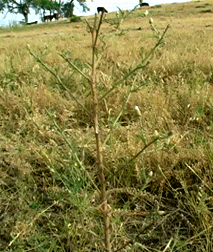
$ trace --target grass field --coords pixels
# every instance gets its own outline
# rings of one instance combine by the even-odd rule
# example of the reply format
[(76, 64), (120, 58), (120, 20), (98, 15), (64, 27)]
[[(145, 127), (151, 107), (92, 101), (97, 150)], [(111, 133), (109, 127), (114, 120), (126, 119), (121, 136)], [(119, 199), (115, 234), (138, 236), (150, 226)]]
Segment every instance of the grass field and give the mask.
[[(99, 94), (99, 119), (108, 201), (111, 216), (110, 225), (112, 251), (185, 252), (213, 252), (213, 246), (213, 58), (213, 1), (203, 1), (180, 4), (160, 5), (147, 9), (149, 14), (144, 16), (145, 9), (138, 9), (131, 13), (116, 31), (116, 13), (109, 13), (101, 27), (97, 52), (96, 82)], [(91, 36), (85, 22), (76, 22), (60, 21), (32, 26), (19, 26), (0, 29), (0, 168), (0, 251), (39, 251), (71, 251), (76, 252), (105, 251), (103, 243), (104, 230), (100, 208), (100, 184), (98, 176), (95, 141), (91, 114), (92, 108), (91, 92), (88, 78), (91, 74)], [(168, 23), (170, 26), (163, 40), (150, 58), (148, 64), (132, 74), (125, 81), (118, 82), (125, 76), (147, 56), (165, 29)], [(94, 17), (90, 15), (88, 22), (93, 23)], [(150, 17), (155, 22), (150, 26)], [(77, 66), (78, 71), (71, 66)]]

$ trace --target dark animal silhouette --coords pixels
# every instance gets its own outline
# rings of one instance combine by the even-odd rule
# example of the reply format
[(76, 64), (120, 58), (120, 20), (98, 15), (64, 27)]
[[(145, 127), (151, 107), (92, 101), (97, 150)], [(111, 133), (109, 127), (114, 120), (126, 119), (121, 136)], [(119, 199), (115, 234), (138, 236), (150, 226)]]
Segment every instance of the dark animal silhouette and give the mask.
[(54, 15), (50, 15), (44, 16), (44, 22), (49, 21), (47, 20), (52, 21), (53, 17), (56, 21), (57, 20), (59, 19), (59, 14), (57, 13), (52, 14)]
[(140, 5), (140, 7), (145, 7), (149, 6), (149, 4), (144, 2), (143, 1)]
[(108, 13), (108, 11), (103, 7), (97, 7), (97, 12), (99, 13), (100, 12), (105, 13), (103, 12)]
[(52, 21), (53, 18), (52, 15), (47, 15), (43, 17), (43, 21), (45, 22), (49, 20), (50, 21)]
[(35, 22), (26, 23), (26, 25), (30, 25), (37, 24), (39, 22), (37, 21), (33, 21)]
[(58, 20), (60, 16), (58, 13), (56, 13), (52, 16), (54, 16), (55, 20)]

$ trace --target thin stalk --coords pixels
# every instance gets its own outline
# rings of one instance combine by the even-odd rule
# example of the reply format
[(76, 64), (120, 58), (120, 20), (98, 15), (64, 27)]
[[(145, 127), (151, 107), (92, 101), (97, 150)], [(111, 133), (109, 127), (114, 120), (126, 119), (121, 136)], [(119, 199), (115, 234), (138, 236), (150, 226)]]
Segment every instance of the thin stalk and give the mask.
[(98, 103), (97, 85), (96, 82), (96, 52), (97, 48), (96, 48), (98, 36), (103, 18), (103, 14), (102, 12), (98, 26), (96, 30), (97, 16), (95, 16), (95, 19), (93, 29), (90, 29), (92, 37), (92, 69), (90, 82), (93, 102), (93, 112), (94, 130), (96, 142), (97, 165), (98, 166), (99, 176), (101, 187), (101, 211), (103, 214), (104, 227), (105, 235), (105, 248), (107, 252), (111, 252), (110, 233), (110, 221), (108, 209), (105, 180), (104, 171), (102, 152), (102, 148), (101, 143), (99, 129)]

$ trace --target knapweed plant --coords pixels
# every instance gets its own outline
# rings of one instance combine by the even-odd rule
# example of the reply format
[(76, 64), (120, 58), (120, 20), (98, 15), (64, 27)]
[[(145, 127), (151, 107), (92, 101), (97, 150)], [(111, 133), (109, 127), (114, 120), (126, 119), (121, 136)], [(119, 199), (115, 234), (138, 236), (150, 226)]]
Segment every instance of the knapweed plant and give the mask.
[[(99, 181), (95, 185), (93, 180), (91, 183), (95, 186), (93, 188), (100, 193), (100, 200), (96, 208), (103, 217), (104, 229), (104, 247), (107, 252), (112, 252), (112, 246), (111, 233), (112, 225), (111, 220), (114, 210), (108, 203), (108, 193), (106, 187), (113, 188), (112, 180), (117, 180), (116, 184), (119, 188), (126, 187), (115, 177), (124, 169), (126, 165), (130, 166), (149, 146), (162, 139), (168, 138), (170, 134), (163, 136), (156, 136), (149, 142), (145, 142), (144, 148), (134, 155), (127, 158), (127, 163), (122, 165), (116, 172), (110, 171), (110, 176), (106, 175), (106, 171), (105, 163), (107, 163), (107, 149), (114, 130), (125, 114), (126, 108), (131, 95), (136, 93), (143, 88), (144, 83), (139, 84), (134, 81), (137, 72), (146, 68), (156, 51), (159, 45), (163, 43), (165, 35), (169, 27), (168, 25), (160, 36), (160, 33), (156, 44), (145, 54), (141, 55), (140, 62), (130, 67), (117, 79), (113, 81), (110, 87), (101, 88), (97, 79), (101, 72), (99, 69), (104, 60), (104, 51), (100, 51), (100, 46), (102, 49), (107, 47), (107, 43), (102, 36), (99, 44), (100, 33), (103, 22), (103, 13), (99, 16), (95, 15), (93, 23), (86, 21), (87, 29), (91, 35), (91, 63), (86, 63), (90, 70), (90, 73), (86, 72), (77, 65), (64, 53), (60, 54), (63, 59), (67, 62), (69, 67), (82, 77), (85, 83), (84, 86), (84, 92), (91, 100), (89, 107), (77, 99), (66, 84), (57, 73), (53, 70), (36, 55), (28, 45), (28, 49), (31, 55), (43, 66), (45, 70), (51, 73), (56, 80), (57, 84), (63, 88), (78, 105), (84, 115), (83, 118), (88, 118), (94, 131), (95, 147), (96, 154), (95, 156), (94, 169), (97, 170)], [(76, 187), (75, 194), (81, 189), (78, 188), (86, 182), (82, 181), (80, 173), (76, 170), (72, 170), (79, 178), (74, 175), (69, 176), (68, 173), (60, 175), (50, 162), (48, 165), (55, 176), (62, 181), (68, 191), (74, 192), (71, 190)], [(110, 111), (108, 108), (107, 99), (114, 92), (126, 84), (126, 90), (123, 96), (123, 103), (117, 115), (111, 116)], [(79, 156), (72, 140), (68, 139), (65, 133), (66, 129), (62, 130), (58, 125), (52, 114), (48, 111), (46, 111), (53, 123), (59, 134), (64, 138), (74, 155), (75, 162), (84, 170), (86, 170)], [(100, 116), (103, 103), (108, 115), (107, 122), (108, 128), (104, 134), (102, 134), (103, 118)], [(123, 21), (131, 12), (126, 13), (120, 9), (117, 15), (117, 30)], [(135, 116), (136, 120), (141, 120), (140, 108), (136, 105)], [(130, 87), (127, 83), (130, 78), (134, 79)], [(90, 176), (87, 171), (87, 179), (90, 180)], [(153, 29), (153, 21), (150, 22)], [(74, 184), (78, 182), (78, 187)], [(148, 181), (146, 177), (146, 183)]]

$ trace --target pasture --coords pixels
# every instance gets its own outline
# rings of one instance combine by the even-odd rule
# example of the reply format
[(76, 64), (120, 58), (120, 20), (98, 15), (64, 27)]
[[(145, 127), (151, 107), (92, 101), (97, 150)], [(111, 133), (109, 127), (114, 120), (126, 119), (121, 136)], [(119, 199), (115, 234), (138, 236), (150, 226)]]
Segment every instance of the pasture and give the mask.
[[(96, 80), (100, 102), (99, 106), (100, 130), (108, 200), (110, 207), (110, 226), (112, 251), (129, 251), (213, 252), (213, 246), (213, 49), (213, 1), (203, 1), (180, 4), (160, 5), (146, 9), (149, 13), (145, 17), (143, 8), (134, 11), (124, 19), (118, 30), (116, 13), (108, 13), (102, 25), (96, 54), (98, 58), (96, 72)], [(93, 122), (91, 118), (92, 105), (90, 85), (86, 77), (91, 75), (91, 36), (83, 17), (81, 22), (58, 21), (28, 26), (19, 26), (0, 29), (0, 184), (0, 251), (8, 252), (29, 251), (65, 251), (76, 252), (105, 251), (103, 244), (103, 227), (99, 193), (100, 183), (98, 177)], [(119, 83), (119, 81), (147, 56), (165, 29), (168, 23), (170, 26), (161, 44), (156, 49), (146, 65)], [(93, 23), (94, 15), (87, 18), (89, 24)], [(73, 63), (78, 69), (73, 68)]]

